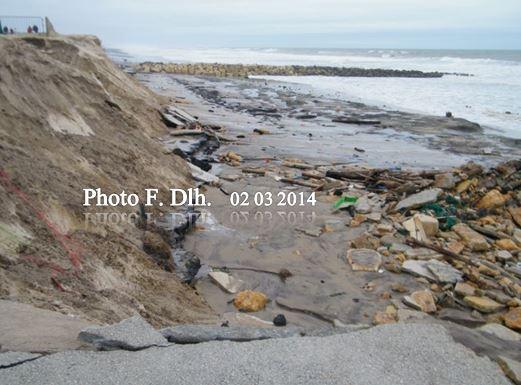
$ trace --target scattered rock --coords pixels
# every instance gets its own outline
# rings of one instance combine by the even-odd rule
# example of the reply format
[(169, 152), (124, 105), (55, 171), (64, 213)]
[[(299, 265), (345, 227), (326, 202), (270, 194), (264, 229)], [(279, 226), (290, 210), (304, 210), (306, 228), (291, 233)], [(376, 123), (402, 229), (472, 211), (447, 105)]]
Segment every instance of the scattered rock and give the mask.
[(479, 209), (490, 209), (500, 207), (504, 205), (508, 198), (495, 189), (492, 189), (479, 201), (476, 207)]
[(253, 291), (247, 290), (248, 291), (243, 291), (237, 294), (234, 300), (234, 306), (239, 310), (247, 312), (254, 312), (262, 310), (268, 302), (268, 297), (264, 294), (260, 292)]
[(454, 288), (454, 292), (461, 297), (471, 296), (475, 296), (476, 292), (476, 289), (472, 286), (466, 283), (462, 282), (458, 282)]
[(278, 314), (273, 320), (273, 324), (276, 326), (285, 326), (287, 325), (287, 321), (285, 316), (282, 314)]
[(447, 248), (451, 251), (456, 254), (462, 254), (460, 253), (464, 250), (465, 246), (463, 243), (453, 240), (447, 244)]
[(341, 220), (333, 219), (329, 219), (324, 222), (323, 231), (326, 232), (335, 232), (345, 230), (346, 226), (345, 222)]
[(514, 330), (516, 330), (521, 331), (521, 307), (515, 307), (502, 316), (506, 326)]
[(521, 341), (521, 334), (518, 333), (498, 323), (491, 323), (481, 326), (478, 330), (491, 334), (492, 334), (502, 339), (512, 341)]
[(501, 310), (505, 306), (491, 299), (486, 297), (471, 296), (467, 296), (463, 299), (468, 305), (477, 310), (483, 313), (492, 313)]
[(132, 317), (124, 320), (117, 324), (101, 327), (89, 327), (82, 330), (79, 334), (79, 339), (85, 342), (91, 343), (99, 350), (123, 349), (126, 350), (138, 350), (154, 346), (167, 346), (168, 344), (164, 337), (139, 315), (136, 315)]
[(393, 283), (391, 286), (391, 290), (392, 290), (399, 293), (405, 293), (409, 291), (406, 286), (400, 283)]
[(467, 312), (451, 308), (444, 308), (438, 313), (438, 317), (443, 320), (449, 321), (468, 327), (474, 327), (479, 326), (485, 324), (486, 320), (481, 317), (474, 317)]
[(495, 246), (499, 248), (500, 249), (510, 251), (515, 251), (519, 249), (519, 248), (515, 242), (510, 239), (505, 239), (507, 238), (503, 239), (500, 239), (495, 242)]
[(521, 226), (521, 207), (509, 207), (508, 210), (510, 214), (511, 214), (514, 221), (520, 228)]
[(295, 230), (296, 230), (305, 234), (309, 236), (315, 237), (319, 237), (322, 233), (322, 228), (317, 226), (309, 225), (310, 226), (296, 228)]
[(430, 259), (425, 265), (427, 268), (434, 276), (439, 283), (449, 283), (453, 284), (457, 282), (462, 280), (462, 276), (461, 272), (453, 267), (447, 263), (443, 262), (434, 259)]
[(427, 236), (430, 237), (436, 236), (439, 230), (439, 223), (437, 219), (431, 216), (424, 214), (418, 213), (413, 216), (413, 217), (417, 223), (421, 223), (421, 225)]
[(436, 282), (436, 278), (427, 267), (427, 261), (407, 260), (402, 263), (402, 270), (406, 272), (415, 276), (426, 278), (429, 282)]
[(225, 327), (210, 325), (179, 325), (177, 326), (161, 329), (161, 333), (170, 343), (185, 344), (189, 344), (206, 342), (211, 341), (236, 341), (238, 342), (276, 338), (284, 338), (300, 336), (301, 330), (295, 327), (277, 328), (260, 328), (248, 326), (233, 326)]
[(427, 290), (418, 291), (414, 292), (410, 295), (403, 298), (403, 302), (407, 305), (412, 307), (417, 310), (420, 310), (426, 313), (432, 313), (436, 312), (437, 308), (436, 307), (434, 298), (431, 292)]
[(380, 248), (380, 240), (377, 238), (368, 233), (364, 233), (352, 240), (351, 241), (351, 246), (357, 249), (369, 249), (376, 250), (379, 246)]
[(443, 191), (439, 188), (433, 188), (435, 189), (430, 189), (422, 191), (418, 193), (411, 195), (398, 203), (395, 209), (397, 210), (417, 208), (429, 203), (435, 202)]
[(11, 367), (29, 361), (31, 361), (40, 357), (41, 357), (41, 354), (36, 354), (24, 352), (6, 352), (4, 353), (0, 353), (0, 369)]
[(373, 324), (376, 325), (380, 325), (384, 324), (395, 323), (396, 321), (396, 316), (385, 311), (376, 311), (373, 317)]
[(497, 361), (503, 371), (508, 378), (512, 380), (513, 383), (517, 385), (521, 385), (521, 363), (519, 362), (504, 356), (498, 356)]
[(512, 260), (513, 258), (512, 254), (509, 251), (505, 250), (497, 250), (495, 253), (495, 258), (500, 261), (504, 263), (505, 263)]
[(357, 212), (363, 214), (367, 214), (371, 212), (372, 211), (372, 207), (369, 200), (367, 196), (362, 196), (361, 198), (360, 196), (354, 206), (356, 211)]
[(210, 278), (214, 281), (223, 289), (229, 293), (236, 294), (244, 283), (243, 281), (232, 276), (224, 272), (217, 271), (213, 271), (208, 274)]
[(397, 317), (400, 322), (405, 322), (415, 320), (419, 320), (424, 319), (429, 316), (425, 313), (421, 311), (406, 309), (398, 309), (397, 312)]
[(374, 272), (378, 271), (382, 264), (382, 256), (377, 251), (369, 249), (349, 249), (347, 253), (347, 258), (354, 272), (355, 271), (363, 271)]
[(266, 129), (261, 128), (257, 128), (253, 130), (253, 132), (258, 134), (261, 135), (266, 135), (270, 134), (270, 131)]
[(434, 186), (439, 188), (446, 189), (446, 190), (454, 188), (459, 181), (459, 178), (452, 173), (442, 173), (444, 174), (439, 174), (435, 176)]
[(473, 230), (465, 224), (461, 223), (453, 226), (453, 230), (462, 238), (465, 243), (471, 250), (476, 251), (483, 251), (488, 250), (490, 246), (484, 237), (480, 234)]

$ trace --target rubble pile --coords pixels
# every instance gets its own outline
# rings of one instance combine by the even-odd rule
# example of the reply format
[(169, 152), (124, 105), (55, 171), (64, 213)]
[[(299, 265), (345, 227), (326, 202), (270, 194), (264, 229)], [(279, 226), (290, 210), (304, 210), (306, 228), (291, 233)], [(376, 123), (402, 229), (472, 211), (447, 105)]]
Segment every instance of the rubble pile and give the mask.
[[(471, 162), (459, 168), (447, 171), (409, 171), (355, 167), (314, 166), (298, 159), (287, 159), (281, 162), (272, 162), (267, 166), (242, 168), (243, 173), (249, 175), (268, 176), (285, 183), (308, 187), (316, 191), (317, 199), (333, 203), (332, 211), (350, 218), (350, 227), (368, 225), (368, 230), (348, 244), (346, 260), (354, 272), (387, 271), (398, 274), (413, 274), (426, 289), (405, 295), (402, 302), (410, 308), (435, 315), (443, 314), (446, 319), (467, 325), (481, 324), (487, 322), (502, 323), (514, 330), (521, 330), (521, 161), (509, 161), (487, 171), (477, 164)], [(386, 323), (398, 320), (397, 309), (391, 305), (387, 310), (375, 314), (375, 323)], [(228, 152), (220, 158), (234, 167), (242, 163), (239, 155)], [(318, 229), (317, 235), (328, 229)]]

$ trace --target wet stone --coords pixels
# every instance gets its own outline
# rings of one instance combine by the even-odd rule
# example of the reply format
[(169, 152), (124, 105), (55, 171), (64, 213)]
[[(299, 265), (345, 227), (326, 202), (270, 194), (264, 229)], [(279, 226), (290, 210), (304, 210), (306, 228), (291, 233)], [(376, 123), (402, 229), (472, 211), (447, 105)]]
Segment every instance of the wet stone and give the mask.
[(474, 251), (483, 251), (488, 250), (490, 246), (484, 237), (463, 223), (459, 223), (452, 228), (463, 240), (470, 249)]
[(471, 296), (467, 296), (463, 299), (468, 305), (477, 310), (483, 313), (490, 313), (495, 312), (500, 310), (505, 306), (491, 299), (486, 297)]
[(403, 302), (407, 305), (417, 310), (420, 310), (426, 313), (433, 313), (437, 311), (434, 298), (431, 292), (426, 290), (421, 290), (423, 291), (418, 291), (414, 292), (410, 295), (403, 298)]
[(436, 201), (442, 192), (441, 188), (433, 188), (435, 189), (430, 189), (422, 191), (418, 193), (411, 195), (398, 203), (396, 207), (396, 210), (417, 208), (429, 203), (432, 203)]
[(474, 327), (482, 325), (487, 321), (481, 317), (477, 318), (478, 317), (473, 317), (470, 313), (463, 311), (451, 308), (444, 308), (438, 313), (438, 317), (443, 320), (449, 321), (465, 326), (470, 327)]
[(238, 292), (244, 283), (243, 281), (234, 277), (229, 274), (222, 272), (217, 271), (213, 271), (208, 273), (209, 277), (221, 287), (221, 288), (229, 293), (234, 294)]
[(462, 280), (462, 273), (450, 265), (446, 263), (433, 259), (426, 262), (426, 266), (428, 270), (432, 273), (438, 282), (443, 283), (455, 283)]
[(422, 277), (426, 279), (431, 282), (436, 282), (436, 278), (427, 267), (427, 261), (407, 260), (402, 263), (402, 270), (406, 272), (415, 276)]
[(518, 333), (498, 323), (490, 323), (482, 326), (477, 330), (491, 334), (492, 334), (504, 340), (515, 341), (521, 341), (521, 334)]
[(476, 289), (472, 286), (466, 283), (462, 282), (458, 282), (456, 285), (454, 290), (456, 294), (462, 297), (475, 295), (476, 291)]
[(510, 358), (502, 356), (500, 356), (497, 360), (500, 366), (507, 377), (512, 380), (513, 383), (517, 385), (521, 385), (521, 363)]
[(369, 249), (349, 249), (347, 253), (347, 259), (351, 266), (354, 271), (363, 271), (374, 272), (378, 271), (381, 266), (382, 262), (382, 257), (377, 251)]

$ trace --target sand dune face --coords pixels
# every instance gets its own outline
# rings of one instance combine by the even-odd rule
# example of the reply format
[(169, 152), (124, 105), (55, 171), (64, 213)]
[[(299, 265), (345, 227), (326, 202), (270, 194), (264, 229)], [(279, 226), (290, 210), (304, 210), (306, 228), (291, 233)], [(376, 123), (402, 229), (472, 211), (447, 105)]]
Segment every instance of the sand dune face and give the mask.
[[(210, 311), (198, 297), (175, 280), (174, 275), (161, 270), (142, 249), (143, 231), (127, 221), (110, 221), (94, 223), (85, 220), (82, 204), (83, 188), (98, 187), (111, 192), (126, 190), (141, 193), (150, 186), (167, 192), (170, 187), (189, 188), (188, 170), (183, 160), (172, 155), (165, 155), (162, 147), (154, 138), (162, 134), (165, 127), (158, 112), (162, 102), (166, 102), (130, 78), (108, 59), (96, 38), (85, 36), (69, 37), (5, 37), (0, 39), (0, 239), (0, 296), (80, 316), (95, 321), (116, 321), (137, 312), (149, 317), (156, 325), (204, 318)], [(111, 208), (111, 214), (130, 213), (129, 208)], [(91, 215), (95, 209), (88, 208)]]

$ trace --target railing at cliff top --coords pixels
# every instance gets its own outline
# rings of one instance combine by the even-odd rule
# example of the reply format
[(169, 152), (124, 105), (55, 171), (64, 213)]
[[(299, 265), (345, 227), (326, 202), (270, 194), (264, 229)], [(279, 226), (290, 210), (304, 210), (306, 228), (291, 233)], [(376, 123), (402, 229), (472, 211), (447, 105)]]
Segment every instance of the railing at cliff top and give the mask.
[(46, 33), (44, 18), (43, 17), (23, 16), (4, 16), (0, 15), (0, 34), (5, 34), (5, 28), (7, 28), (7, 34), (24, 34), (28, 33), (29, 26), (31, 29), (31, 33), (35, 33), (33, 30), (36, 25), (38, 34)]

